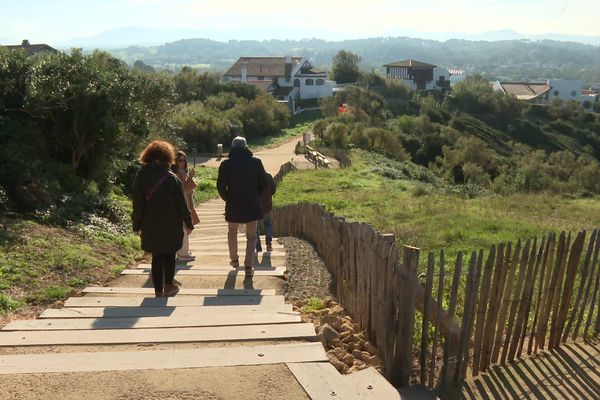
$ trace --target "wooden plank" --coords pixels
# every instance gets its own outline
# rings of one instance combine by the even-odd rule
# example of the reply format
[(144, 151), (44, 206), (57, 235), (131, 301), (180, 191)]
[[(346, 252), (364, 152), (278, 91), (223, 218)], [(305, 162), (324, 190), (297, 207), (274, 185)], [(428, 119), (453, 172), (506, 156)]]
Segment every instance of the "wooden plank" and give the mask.
[(430, 360), (430, 365), (428, 387), (433, 389), (434, 385), (434, 381), (436, 361), (438, 340), (440, 328), (440, 319), (441, 311), (443, 303), (444, 285), (444, 279), (445, 271), (444, 267), (445, 261), (444, 256), (444, 252), (443, 248), (440, 252), (440, 265), (438, 282), (437, 297), (437, 301), (438, 311), (435, 316), (434, 324), (435, 328), (434, 336), (432, 342), (432, 348)]
[[(583, 299), (583, 294), (586, 287), (589, 289), (589, 283), (592, 281), (589, 278), (590, 267), (598, 230), (594, 230), (590, 238), (581, 274), (581, 278), (579, 282), (579, 286), (577, 295), (569, 321), (565, 329), (562, 340), (563, 344), (565, 342), (572, 329), (575, 320), (582, 318), (585, 309), (585, 305), (579, 309), (580, 304)], [(574, 330), (572, 338), (575, 340), (577, 336), (577, 329)], [(579, 316), (579, 318), (575, 317)]]
[(151, 350), (127, 352), (64, 353), (33, 354), (0, 356), (0, 374), (72, 372), (168, 369), (215, 367), (275, 364), (293, 362), (309, 362), (328, 361), (321, 343), (302, 343), (300, 344), (285, 344), (258, 346), (245, 346), (176, 350)]
[(435, 265), (435, 261), (433, 253), (429, 252), (426, 278), (424, 296), (424, 304), (422, 316), (421, 343), (420, 356), (419, 360), (420, 368), (420, 384), (427, 385), (426, 377), (427, 365), (427, 352), (429, 345), (429, 318), (430, 320), (429, 310), (431, 302), (431, 294), (433, 283), (433, 276)]
[(222, 306), (245, 305), (284, 304), (284, 297), (280, 295), (268, 296), (197, 296), (189, 295), (187, 296), (164, 297), (158, 298), (154, 297), (132, 296), (115, 296), (93, 297), (89, 296), (79, 297), (71, 297), (66, 300), (64, 306), (67, 307), (97, 307), (101, 306), (106, 307), (142, 307), (185, 306)]
[[(219, 270), (217, 271), (236, 272), (244, 272), (244, 268), (245, 267), (241, 266), (236, 269), (232, 268), (230, 264), (214, 265), (207, 265), (197, 260), (192, 264), (176, 264), (176, 271), (187, 271), (185, 270), (194, 271), (212, 271)], [(270, 271), (275, 272), (288, 269), (285, 266), (277, 265), (265, 265), (255, 264), (253, 267), (255, 271)], [(141, 270), (151, 270), (150, 264), (140, 264), (134, 269)]]
[(523, 289), (522, 295), (517, 314), (517, 322), (514, 331), (512, 342), (509, 349), (508, 356), (508, 361), (513, 363), (515, 356), (520, 357), (522, 352), (528, 324), (534, 285), (541, 261), (546, 238), (542, 238), (542, 242), (538, 251), (537, 244), (537, 238), (535, 238), (531, 250), (528, 266), (525, 277), (525, 285)]
[(398, 390), (391, 385), (376, 369), (371, 367), (366, 369), (341, 376), (344, 381), (351, 389), (358, 399), (371, 400), (402, 400)]
[[(457, 348), (458, 332), (446, 331), (445, 336), (442, 371), (441, 376), (441, 387), (446, 386), (452, 379), (455, 374), (454, 368)], [(450, 295), (448, 313), (448, 318), (450, 321), (454, 319), (455, 314), (459, 287), (463, 260), (463, 252), (458, 252), (456, 259), (453, 278)], [(449, 363), (452, 358), (453, 362)]]
[(120, 318), (145, 317), (174, 317), (211, 315), (225, 313), (233, 315), (237, 313), (252, 313), (277, 312), (292, 313), (292, 304), (280, 304), (278, 305), (267, 305), (208, 307), (201, 306), (197, 307), (108, 307), (53, 308), (45, 310), (38, 318), (99, 318), (103, 317)]
[[(482, 371), (486, 371), (490, 364), (492, 348), (494, 343), (494, 337), (497, 318), (497, 312), (499, 299), (501, 294), (500, 290), (502, 286), (501, 278), (504, 276), (504, 272), (506, 269), (506, 264), (504, 257), (504, 248), (502, 242), (498, 247), (497, 257), (492, 286), (489, 297), (489, 308), (490, 312), (487, 313), (484, 331), (484, 335), (481, 354), (481, 362), (480, 367)], [(509, 241), (507, 247), (506, 254), (510, 256), (510, 249), (511, 245)]]
[[(544, 314), (542, 315), (540, 320), (541, 328), (539, 332), (539, 345), (543, 350), (545, 347), (545, 342), (548, 324), (554, 301), (558, 277), (563, 260), (566, 256), (566, 236), (564, 232), (561, 232), (556, 253), (556, 259), (554, 267), (552, 271), (550, 271), (551, 275), (548, 286), (547, 297), (545, 300), (544, 308)], [(536, 351), (538, 344), (536, 341)]]
[[(181, 287), (177, 296), (186, 295), (217, 296), (268, 296), (275, 295), (275, 289), (211, 289), (193, 288)], [(130, 287), (87, 287), (82, 290), (82, 293), (107, 294), (141, 294), (150, 296), (154, 295), (154, 288)]]
[(498, 304), (499, 306), (499, 310), (492, 354), (490, 361), (493, 365), (497, 363), (503, 341), (505, 334), (506, 322), (508, 310), (510, 305), (514, 282), (514, 278), (521, 256), (521, 241), (519, 239), (515, 248), (509, 263), (509, 252), (507, 252), (506, 259), (507, 268), (504, 280), (504, 287), (500, 289), (501, 300)]
[[(525, 274), (530, 264), (530, 253), (531, 241), (527, 240), (525, 245), (522, 251), (518, 274), (516, 281), (516, 285), (514, 289), (509, 303), (510, 311), (507, 325), (505, 331), (504, 338), (500, 338), (503, 342), (502, 351), (500, 359), (500, 364), (505, 364), (507, 358), (518, 310), (519, 305), (522, 300), (522, 291), (524, 284)], [(517, 326), (519, 323), (517, 320)]]
[[(594, 260), (592, 266), (592, 273), (590, 277), (590, 286), (592, 280), (594, 276), (594, 271), (596, 271), (596, 276), (594, 286), (591, 292), (592, 296), (585, 326), (583, 335), (588, 338), (588, 330), (590, 326), (593, 317), (594, 311), (596, 304), (596, 298), (598, 290), (600, 283), (600, 268), (597, 268), (598, 264), (598, 252), (600, 249), (600, 231), (597, 237), (597, 242), (595, 251), (594, 256)], [(578, 320), (578, 326), (581, 324)], [(586, 292), (586, 300), (588, 296)]]
[(561, 337), (566, 324), (568, 313), (571, 306), (571, 301), (574, 290), (576, 276), (582, 253), (586, 234), (586, 231), (582, 231), (578, 233), (571, 249), (565, 273), (564, 287), (562, 293), (558, 315), (557, 328), (552, 345), (552, 348), (559, 348)]
[(333, 398), (356, 400), (360, 399), (354, 395), (354, 394), (342, 378), (342, 375), (328, 362), (326, 363), (290, 363), (286, 364), (294, 376), (309, 396), (311, 400), (329, 400)]
[[(176, 272), (177, 275), (206, 276), (231, 276), (244, 275), (241, 271), (231, 269), (229, 271), (220, 269), (210, 270), (189, 270), (181, 269)], [(258, 270), (254, 271), (254, 276), (276, 276), (280, 277), (284, 276), (286, 270), (281, 267), (273, 271)], [(150, 269), (126, 269), (121, 272), (121, 275), (149, 275), (151, 271)]]
[(409, 382), (412, 357), (412, 349), (414, 329), (414, 322), (416, 306), (415, 301), (415, 289), (417, 284), (417, 272), (419, 261), (420, 249), (404, 245), (403, 250), (403, 262), (402, 269), (398, 271), (395, 278), (399, 281), (397, 287), (399, 290), (394, 294), (398, 305), (397, 309), (398, 315), (396, 322), (395, 343), (395, 351), (391, 375), (391, 382), (396, 386), (407, 386)]
[[(527, 354), (531, 354), (535, 351), (536, 353), (540, 343), (541, 335), (541, 331), (547, 322), (544, 318), (547, 297), (549, 297), (549, 287), (552, 273), (551, 270), (554, 253), (555, 234), (551, 233), (549, 236), (544, 253), (539, 280), (539, 284), (535, 315), (530, 335)], [(535, 340), (535, 348), (532, 347)]]
[(478, 303), (478, 307), (476, 315), (476, 324), (474, 338), (472, 372), (473, 377), (479, 374), (481, 354), (481, 348), (483, 340), (485, 323), (486, 318), (490, 287), (494, 264), (494, 260), (496, 259), (496, 247), (492, 245), (489, 252), (484, 271), (482, 280), (480, 293), (481, 293)]
[(195, 342), (232, 341), (311, 338), (315, 337), (314, 325), (310, 323), (292, 323), (287, 324), (252, 325), (180, 328), (157, 328), (125, 330), (121, 329), (109, 329), (99, 332), (95, 330), (43, 331), (10, 331), (0, 332), (0, 346), (66, 345), (86, 345), (141, 343), (172, 343)]
[(219, 314), (205, 315), (201, 316), (167, 317), (114, 318), (76, 319), (71, 318), (59, 319), (17, 320), (11, 322), (4, 327), (2, 331), (27, 330), (86, 330), (109, 329), (131, 329), (154, 328), (187, 327), (263, 324), (270, 324), (300, 322), (300, 315), (296, 313), (276, 313), (272, 312), (240, 313), (231, 314), (224, 312)]
[[(195, 240), (190, 239), (190, 248), (198, 250), (195, 251), (210, 250), (228, 251), (228, 246), (227, 242), (202, 242)], [(281, 252), (285, 252), (285, 246), (277, 243), (272, 242), (272, 246), (273, 250)], [(264, 237), (261, 236), (261, 242), (264, 242)]]
[(480, 250), (479, 255), (473, 250), (469, 264), (469, 268), (467, 278), (467, 284), (465, 292), (465, 299), (463, 311), (463, 316), (461, 326), (461, 335), (457, 355), (457, 363), (454, 382), (458, 385), (462, 385), (466, 375), (466, 371), (469, 359), (469, 344), (471, 337), (473, 322), (473, 314), (477, 300), (481, 272), (483, 261), (483, 250)]
[(556, 278), (553, 292), (552, 313), (550, 334), (548, 342), (548, 349), (552, 350), (555, 348), (556, 336), (559, 330), (561, 301), (561, 291), (565, 277), (565, 272), (567, 268), (567, 260), (569, 252), (569, 246), (571, 234), (569, 232), (569, 238), (563, 249), (557, 271), (555, 276)]

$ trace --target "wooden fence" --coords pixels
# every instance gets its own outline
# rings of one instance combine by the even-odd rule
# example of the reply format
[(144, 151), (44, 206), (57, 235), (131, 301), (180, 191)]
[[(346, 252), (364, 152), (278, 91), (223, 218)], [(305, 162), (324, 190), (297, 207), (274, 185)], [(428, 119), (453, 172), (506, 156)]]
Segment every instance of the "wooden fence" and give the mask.
[[(422, 325), (420, 364), (420, 381), (430, 387), (461, 383), (467, 375), (475, 376), (496, 364), (506, 364), (526, 355), (534, 354), (541, 349), (554, 350), (567, 341), (583, 337), (596, 336), (600, 328), (600, 314), (597, 309), (600, 274), (598, 263), (600, 236), (597, 229), (589, 232), (550, 234), (540, 239), (503, 243), (491, 247), (486, 255), (482, 250), (470, 254), (466, 279), (463, 275), (463, 254), (457, 256), (450, 287), (446, 277), (443, 251), (437, 261), (431, 252), (428, 257)], [(445, 316), (455, 317), (458, 297), (462, 297), (462, 308), (458, 310), (460, 326), (448, 332), (439, 324), (439, 304), (448, 304)], [(440, 364), (438, 338), (442, 335), (446, 338)], [(434, 332), (431, 342), (429, 338), (430, 331)]]
[[(460, 252), (452, 269), (447, 272), (443, 250), (437, 260), (432, 252), (428, 255), (426, 276), (424, 288), (418, 281), (419, 249), (404, 246), (402, 263), (393, 235), (379, 234), (369, 224), (349, 222), (328, 212), (320, 205), (303, 203), (277, 208), (273, 212), (274, 230), (278, 236), (291, 235), (304, 238), (312, 242), (335, 278), (338, 300), (362, 327), (376, 345), (388, 379), (397, 386), (408, 385), (413, 358), (415, 335), (420, 333), (420, 345), (417, 349), (420, 382), (431, 387), (460, 385), (468, 374), (474, 376), (496, 364), (505, 364), (525, 355), (535, 354), (539, 349), (555, 349), (567, 340), (596, 335), (600, 328), (600, 314), (597, 309), (600, 278), (599, 258), (600, 238), (598, 231), (577, 233), (572, 241), (571, 233), (551, 234), (543, 238), (491, 246), (488, 252), (472, 252), (468, 259)], [(416, 312), (421, 314), (420, 331), (414, 332)]]
[(419, 249), (405, 247), (403, 251), (403, 263), (399, 263), (399, 256), (394, 236), (379, 234), (369, 225), (351, 222), (347, 222), (342, 218), (334, 216), (319, 205), (304, 203), (273, 209), (273, 226), (275, 234), (281, 236), (291, 235), (303, 238), (312, 242), (335, 278), (338, 299), (348, 312), (365, 330), (370, 338), (377, 346), (379, 355), (383, 362), (388, 380), (398, 386), (403, 386), (409, 383), (412, 360), (414, 322), (416, 301), (417, 273)]

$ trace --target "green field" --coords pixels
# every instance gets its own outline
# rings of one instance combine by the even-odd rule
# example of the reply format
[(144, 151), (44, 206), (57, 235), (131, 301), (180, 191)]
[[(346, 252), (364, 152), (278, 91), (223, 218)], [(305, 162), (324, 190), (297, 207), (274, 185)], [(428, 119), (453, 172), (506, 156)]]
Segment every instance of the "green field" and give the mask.
[(563, 230), (578, 230), (600, 226), (600, 198), (569, 198), (544, 193), (530, 194), (523, 193), (504, 196), (491, 194), (468, 198), (462, 195), (448, 194), (432, 185), (408, 180), (385, 178), (366, 162), (367, 153), (352, 152), (352, 166), (341, 170), (325, 169), (293, 172), (285, 176), (274, 199), (277, 206), (305, 201), (325, 205), (329, 211), (352, 220), (372, 224), (379, 232), (395, 234), (398, 245), (408, 244), (421, 248), (423, 252), (445, 250), (450, 259), (459, 251), (471, 251), (504, 241), (516, 241)]

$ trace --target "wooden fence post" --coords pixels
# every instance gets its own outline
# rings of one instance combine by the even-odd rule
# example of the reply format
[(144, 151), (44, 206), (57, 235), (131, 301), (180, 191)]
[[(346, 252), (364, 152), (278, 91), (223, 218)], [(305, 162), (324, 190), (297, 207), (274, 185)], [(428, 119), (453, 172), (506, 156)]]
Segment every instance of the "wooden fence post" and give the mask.
[(416, 307), (415, 296), (415, 288), (417, 284), (417, 271), (419, 260), (420, 250), (414, 247), (404, 246), (403, 258), (404, 278), (399, 293), (394, 293), (395, 296), (402, 297), (403, 301), (399, 303), (404, 305), (398, 310), (398, 325), (396, 341), (396, 349), (394, 366), (394, 370), (392, 374), (392, 383), (396, 386), (406, 386), (409, 384), (411, 365), (413, 347), (414, 325)]

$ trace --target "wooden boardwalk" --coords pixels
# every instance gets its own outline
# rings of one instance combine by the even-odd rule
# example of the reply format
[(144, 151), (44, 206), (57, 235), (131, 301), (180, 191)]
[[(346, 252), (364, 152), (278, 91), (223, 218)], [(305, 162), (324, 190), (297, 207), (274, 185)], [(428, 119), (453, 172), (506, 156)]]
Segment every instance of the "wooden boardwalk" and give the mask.
[[(309, 399), (405, 399), (373, 369), (345, 376), (340, 375), (329, 363), (322, 344), (316, 338), (314, 325), (301, 322), (300, 315), (285, 303), (281, 290), (286, 271), (286, 255), (284, 247), (275, 241), (272, 253), (260, 253), (255, 260), (255, 277), (245, 278), (243, 270), (230, 268), (226, 239), (226, 225), (223, 218), (224, 202), (214, 199), (196, 207), (202, 221), (191, 235), (190, 246), (197, 259), (193, 262), (177, 265), (176, 278), (183, 284), (180, 293), (172, 298), (154, 298), (148, 264), (140, 264), (137, 268), (124, 270), (113, 286), (84, 288), (80, 297), (67, 298), (63, 308), (45, 310), (37, 319), (12, 321), (0, 331), (0, 371), (0, 376), (49, 373), (79, 373), (105, 371), (133, 371), (242, 366), (279, 365), (289, 369)], [(116, 347), (129, 344), (145, 345), (170, 344), (186, 344), (183, 348), (134, 350)], [(98, 346), (88, 351), (80, 351), (72, 346)], [(239, 234), (240, 255), (245, 245), (245, 237)], [(27, 351), (41, 345), (42, 351)]]

